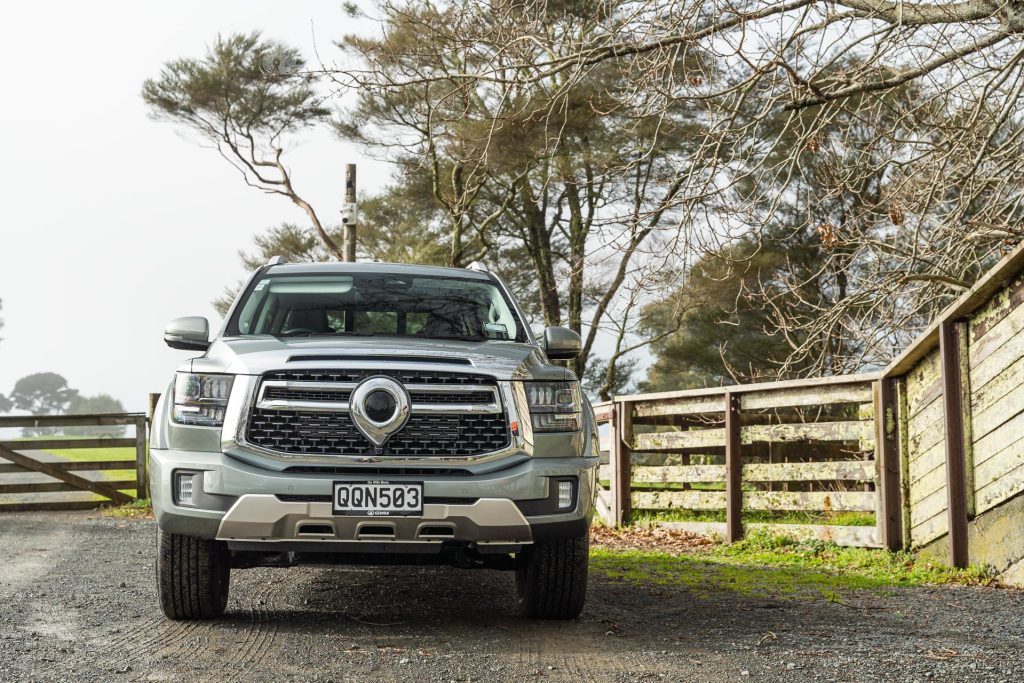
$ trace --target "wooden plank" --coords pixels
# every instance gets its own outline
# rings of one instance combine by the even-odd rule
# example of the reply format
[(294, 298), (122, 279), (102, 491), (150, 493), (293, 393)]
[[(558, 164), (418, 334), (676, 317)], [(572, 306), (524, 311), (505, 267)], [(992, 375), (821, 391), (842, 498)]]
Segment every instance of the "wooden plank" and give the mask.
[(945, 447), (944, 442), (940, 442), (924, 453), (920, 454), (914, 459), (910, 461), (910, 487), (912, 491), (917, 485), (920, 482), (936, 470), (942, 470), (944, 473), (945, 461)]
[(945, 445), (948, 501), (949, 559), (952, 566), (964, 569), (968, 563), (968, 529), (963, 412), (963, 401), (961, 369), (960, 325), (947, 320), (940, 327), (940, 349), (942, 364), (943, 395), (946, 431)]
[(663, 451), (725, 447), (725, 428), (710, 428), (708, 429), (694, 429), (683, 431), (660, 432), (636, 434), (633, 440), (633, 450), (640, 451)]
[[(1024, 307), (1018, 306), (1009, 312), (1005, 318), (989, 329), (985, 335), (977, 340), (972, 346), (971, 371), (976, 374), (984, 366), (989, 365), (994, 355), (1000, 352), (1024, 331)], [(1008, 354), (1002, 353), (1004, 358)]]
[(740, 540), (743, 536), (742, 511), (743, 507), (742, 484), (742, 419), (741, 404), (739, 395), (728, 392), (724, 399), (725, 416), (726, 502), (726, 540), (731, 543)]
[(65, 511), (92, 510), (111, 503), (110, 501), (102, 500), (94, 501), (64, 501), (21, 503), (0, 503), (0, 513), (38, 511)]
[(918, 547), (922, 546), (946, 534), (948, 529), (948, 517), (944, 511), (932, 517), (919, 523), (915, 523), (912, 529), (912, 542), (913, 546)]
[(30, 428), (52, 426), (102, 426), (131, 425), (135, 423), (136, 418), (140, 416), (145, 417), (142, 413), (113, 413), (109, 414), (81, 415), (50, 415), (28, 416), (0, 416), (0, 427), (26, 427)]
[[(752, 491), (742, 493), (743, 509), (774, 511), (805, 511), (828, 512), (854, 511), (873, 512), (875, 508), (875, 492), (795, 492)], [(715, 510), (726, 508), (727, 493), (719, 491), (692, 491), (679, 491), (634, 492), (632, 496), (633, 506), (638, 509), (661, 509)]]
[(633, 466), (632, 479), (633, 483), (663, 483), (678, 482), (697, 483), (720, 482), (725, 481), (726, 467), (722, 465), (671, 465), (669, 466)]
[(948, 510), (948, 495), (944, 487), (920, 499), (912, 504), (912, 526), (916, 526), (936, 515), (945, 514)]
[(788, 424), (751, 425), (742, 427), (742, 444), (761, 442), (828, 441), (845, 441), (874, 442), (872, 421), (840, 421), (838, 422), (827, 422)]
[(778, 511), (851, 511), (874, 512), (876, 508), (876, 494), (872, 492), (857, 491), (845, 492), (814, 492), (751, 491), (743, 493), (743, 504), (745, 509)]
[(755, 383), (705, 388), (616, 396), (614, 401), (621, 402), (652, 401), (670, 399), (721, 396), (725, 389), (735, 394), (757, 392), (771, 392), (797, 388), (834, 386), (856, 384), (869, 384), (880, 377), (882, 373), (872, 372), (860, 374), (828, 376), (815, 378)]
[(679, 509), (696, 510), (718, 510), (726, 508), (726, 493), (721, 491), (679, 491), (633, 492), (631, 497), (633, 509), (659, 510)]
[(1002, 503), (1024, 491), (1024, 438), (1016, 446), (1007, 461), (1007, 467), (1012, 467), (979, 489), (977, 493), (977, 510), (979, 514), (992, 508)]
[(902, 503), (900, 499), (900, 465), (896, 386), (892, 379), (881, 379), (874, 384), (874, 395), (876, 438), (877, 484), (879, 509), (877, 515), (877, 534), (885, 547), (893, 551), (902, 549)]
[(926, 408), (911, 417), (908, 425), (912, 459), (918, 454), (926, 452), (936, 445), (942, 443), (944, 436), (944, 408), (942, 400), (939, 396)]
[[(856, 441), (871, 444), (874, 439), (871, 421), (843, 421), (839, 422), (754, 425), (743, 426), (741, 430), (741, 443), (747, 445), (759, 442), (836, 441)], [(641, 451), (666, 451), (722, 447), (726, 446), (726, 428), (709, 428), (636, 434), (632, 450)]]
[(132, 498), (100, 482), (91, 481), (55, 467), (47, 463), (40, 462), (4, 447), (0, 445), (0, 457), (26, 468), (45, 474), (59, 480), (108, 498), (117, 503), (122, 504), (131, 502)]
[(931, 353), (922, 359), (907, 375), (907, 397), (911, 415), (916, 414), (921, 406), (926, 405), (933, 399), (941, 396), (941, 382), (940, 361), (938, 353)]
[(971, 398), (972, 420), (972, 433), (975, 441), (982, 438), (1024, 411), (1024, 356), (999, 374), (995, 379), (980, 389), (973, 389)]
[[(785, 536), (799, 540), (819, 540), (849, 547), (866, 547), (870, 548), (881, 547), (876, 527), (798, 524), (750, 523), (746, 526), (752, 531), (766, 532), (775, 535)], [(656, 525), (661, 528), (690, 533), (697, 535), (724, 538), (726, 524), (714, 522), (661, 522)]]
[[(32, 483), (0, 484), (0, 495), (22, 493), (43, 493), (73, 491), (81, 491), (80, 487), (70, 484), (62, 482), (53, 482), (51, 483)], [(133, 479), (128, 481), (104, 481), (103, 483), (112, 488), (119, 490), (130, 490), (136, 488), (136, 483)]]
[(841, 481), (875, 481), (875, 466), (873, 461), (831, 461), (829, 462), (780, 463), (766, 463), (748, 464), (743, 466), (743, 480), (749, 482)]
[[(986, 503), (986, 509), (992, 507), (992, 504), (1003, 502), (993, 498), (991, 493), (994, 487), (1006, 490), (1017, 490), (1013, 477), (1020, 474), (1019, 468), (1024, 464), (1024, 432), (1016, 432), (1014, 441), (1006, 447), (978, 466), (975, 476), (975, 484), (979, 498), (984, 496)], [(1008, 480), (1008, 485), (998, 487), (999, 480)]]
[[(134, 469), (136, 464), (134, 460), (122, 460), (118, 461), (76, 461), (58, 462), (48, 463), (52, 466), (64, 471), (89, 471), (112, 470), (129, 470)], [(8, 464), (2, 464), (0, 467), (0, 474), (34, 472), (34, 470), (24, 468), (18, 465)]]
[(147, 463), (147, 441), (146, 416), (139, 416), (135, 422), (136, 476), (137, 485), (136, 489), (138, 498), (149, 498), (149, 489)]
[(662, 416), (717, 413), (722, 413), (722, 399), (721, 394), (705, 397), (666, 399), (636, 402), (634, 406), (634, 418)]
[(871, 384), (840, 385), (817, 387), (804, 387), (792, 389), (771, 391), (761, 391), (743, 394), (741, 398), (741, 406), (743, 410), (756, 410), (789, 407), (820, 406), (825, 405), (855, 403), (866, 403), (871, 401)]
[(631, 517), (631, 456), (630, 445), (633, 440), (632, 409), (631, 404), (617, 404), (613, 423), (615, 426), (614, 447), (611, 453), (611, 462), (613, 470), (612, 483), (612, 516), (615, 526), (627, 525)]
[(595, 508), (598, 515), (604, 524), (612, 526), (613, 522), (610, 505), (610, 492), (606, 490), (599, 490), (595, 500)]
[(606, 465), (599, 465), (599, 480), (610, 480), (612, 475), (612, 468), (610, 464)]
[(21, 451), (30, 450), (34, 451), (60, 449), (79, 449), (112, 448), (135, 447), (135, 438), (91, 438), (89, 439), (51, 439), (0, 441), (0, 445), (12, 450)]
[(973, 447), (976, 454), (974, 466), (979, 467), (990, 458), (1001, 452), (1015, 442), (1024, 431), (1024, 411), (1016, 415), (998, 428), (991, 431), (974, 443)]
[[(919, 478), (911, 482), (910, 493), (910, 501), (912, 506), (917, 504), (922, 500), (940, 491), (944, 491), (947, 484), (947, 479), (945, 467), (945, 462), (944, 458), (936, 467)], [(935, 452), (942, 456), (944, 456), (944, 448), (937, 448)]]

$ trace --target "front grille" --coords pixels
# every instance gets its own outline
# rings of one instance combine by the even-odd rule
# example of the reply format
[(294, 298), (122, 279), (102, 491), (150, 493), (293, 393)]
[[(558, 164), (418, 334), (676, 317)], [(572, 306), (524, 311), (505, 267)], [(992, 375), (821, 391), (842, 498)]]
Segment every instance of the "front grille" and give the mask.
[[(484, 412), (485, 405), (493, 411), (495, 379), (486, 376), (448, 372), (407, 370), (302, 370), (273, 372), (265, 374), (263, 380), (309, 382), (357, 382), (374, 375), (387, 375), (405, 384), (409, 390), (414, 410), (405, 426), (388, 441), (380, 455), (394, 457), (470, 457), (502, 449), (509, 445), (510, 436), (506, 415), (502, 412)], [(299, 455), (348, 456), (375, 455), (372, 445), (358, 430), (346, 411), (294, 409), (286, 405), (254, 407), (247, 426), (247, 440), (254, 445), (277, 452)], [(296, 389), (279, 386), (265, 386), (264, 400), (346, 402), (352, 392), (348, 389)], [(415, 404), (481, 404), (481, 412), (415, 412)], [(416, 384), (464, 386), (481, 386), (481, 391), (416, 391)]]

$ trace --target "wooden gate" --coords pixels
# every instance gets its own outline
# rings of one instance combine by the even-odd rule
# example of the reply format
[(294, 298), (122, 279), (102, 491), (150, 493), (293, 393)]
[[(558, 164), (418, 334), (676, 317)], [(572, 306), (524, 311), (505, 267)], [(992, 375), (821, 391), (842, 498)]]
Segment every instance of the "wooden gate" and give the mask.
[[(37, 433), (30, 436), (0, 440), (0, 512), (39, 510), (80, 510), (128, 503), (135, 499), (148, 497), (146, 462), (147, 416), (141, 413), (22, 416), (0, 416), (0, 430), (19, 428)], [(85, 427), (98, 434), (79, 438), (61, 434), (61, 429)], [(126, 437), (116, 434), (126, 427), (134, 428), (134, 435)], [(118, 451), (115, 456), (105, 452), (113, 449)], [(110, 434), (102, 434), (104, 428), (112, 429)]]

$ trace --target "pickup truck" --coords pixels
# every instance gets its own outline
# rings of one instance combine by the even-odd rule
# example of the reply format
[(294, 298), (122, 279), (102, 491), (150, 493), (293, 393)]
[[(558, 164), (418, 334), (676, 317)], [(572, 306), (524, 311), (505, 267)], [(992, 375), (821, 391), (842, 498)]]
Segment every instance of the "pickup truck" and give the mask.
[(158, 524), (157, 584), (162, 612), (170, 619), (216, 618), (226, 612), (231, 569), (304, 564), (439, 564), (456, 568), (507, 570), (514, 573), (520, 610), (531, 618), (570, 619), (582, 612), (586, 591), (590, 524), (600, 455), (595, 417), (574, 373), (559, 363), (580, 353), (580, 336), (565, 327), (549, 327), (536, 336), (505, 283), (477, 263), (467, 269), (375, 263), (283, 263), (277, 257), (248, 278), (211, 342), (206, 318), (182, 317), (167, 324), (164, 340), (170, 347), (203, 353), (182, 363), (156, 408), (150, 444), (151, 497)]

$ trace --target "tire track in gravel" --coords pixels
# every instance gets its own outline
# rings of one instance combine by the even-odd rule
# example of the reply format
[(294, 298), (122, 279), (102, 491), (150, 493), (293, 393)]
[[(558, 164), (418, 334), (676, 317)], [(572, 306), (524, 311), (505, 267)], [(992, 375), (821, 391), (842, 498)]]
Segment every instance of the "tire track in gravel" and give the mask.
[(270, 652), (278, 630), (278, 624), (275, 612), (281, 605), (278, 599), (285, 580), (281, 578), (276, 578), (265, 584), (268, 586), (262, 591), (250, 591), (250, 604), (248, 608), (249, 624), (242, 642), (232, 657), (233, 670), (225, 677), (226, 681), (251, 679), (254, 668), (261, 664)]

